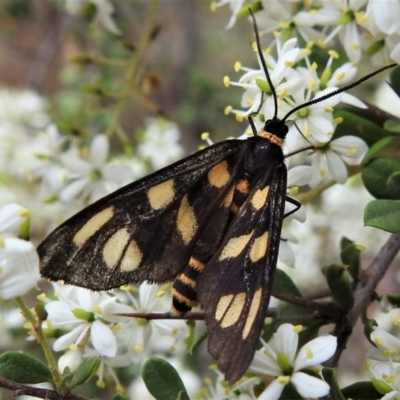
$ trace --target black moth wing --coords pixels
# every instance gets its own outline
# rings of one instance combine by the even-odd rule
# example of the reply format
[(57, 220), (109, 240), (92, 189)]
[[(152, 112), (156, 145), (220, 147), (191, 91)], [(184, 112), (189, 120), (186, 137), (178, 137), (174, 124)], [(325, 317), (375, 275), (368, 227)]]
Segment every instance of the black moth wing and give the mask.
[(218, 210), (225, 195), (235, 183), (235, 177), (243, 166), (243, 157), (246, 152), (247, 140), (227, 140), (211, 146), (169, 166), (124, 187), (92, 204), (66, 221), (52, 232), (38, 247), (38, 252), (41, 262), (40, 269), (43, 276), (52, 280), (62, 280), (66, 283), (95, 290), (105, 290), (131, 283), (148, 282), (164, 282), (172, 280), (189, 261), (193, 247), (199, 234), (214, 212), (226, 215), (215, 228), (221, 238), (225, 232), (229, 212), (229, 205), (225, 205), (223, 210)]
[[(231, 383), (235, 382), (243, 376), (253, 358), (267, 312), (277, 260), (286, 196), (287, 170), (283, 161), (278, 163), (270, 163), (267, 170), (253, 182), (249, 195), (231, 224), (218, 251), (206, 266), (199, 279), (198, 290), (199, 301), (205, 312), (208, 336), (208, 351), (216, 360), (227, 381)], [(262, 199), (267, 191), (265, 202)]]

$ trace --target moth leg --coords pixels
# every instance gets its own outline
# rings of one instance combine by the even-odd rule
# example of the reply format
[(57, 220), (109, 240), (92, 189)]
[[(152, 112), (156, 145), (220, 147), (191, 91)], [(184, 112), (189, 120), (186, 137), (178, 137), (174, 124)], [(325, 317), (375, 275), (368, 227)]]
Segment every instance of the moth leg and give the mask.
[(286, 196), (286, 201), (296, 206), (297, 207), (286, 214), (284, 215), (284, 219), (285, 218), (296, 212), (296, 211), (300, 209), (301, 205), (301, 203), (295, 199), (292, 198), (288, 196)]

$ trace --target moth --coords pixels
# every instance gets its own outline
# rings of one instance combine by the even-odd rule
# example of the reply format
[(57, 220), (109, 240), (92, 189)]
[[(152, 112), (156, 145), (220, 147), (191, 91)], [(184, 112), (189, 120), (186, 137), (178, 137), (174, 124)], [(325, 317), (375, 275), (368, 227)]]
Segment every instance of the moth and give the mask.
[(261, 49), (258, 33), (255, 27), (258, 53), (275, 100), (275, 116), (266, 122), (262, 131), (258, 133), (250, 120), (255, 135), (244, 140), (227, 140), (213, 145), (124, 187), (92, 204), (56, 228), (38, 247), (41, 275), (53, 281), (62, 280), (66, 283), (98, 291), (116, 288), (126, 284), (148, 282), (160, 283), (172, 281), (173, 312), (181, 316), (199, 304), (204, 311), (208, 335), (208, 351), (213, 356), (228, 382), (233, 383), (243, 376), (254, 356), (266, 316), (277, 262), (286, 199), (299, 206), (297, 202), (287, 198), (287, 170), (282, 146), (288, 131), (286, 120), (295, 111), (355, 86), (368, 76), (344, 88), (294, 109), (281, 120), (277, 116), (276, 96)]

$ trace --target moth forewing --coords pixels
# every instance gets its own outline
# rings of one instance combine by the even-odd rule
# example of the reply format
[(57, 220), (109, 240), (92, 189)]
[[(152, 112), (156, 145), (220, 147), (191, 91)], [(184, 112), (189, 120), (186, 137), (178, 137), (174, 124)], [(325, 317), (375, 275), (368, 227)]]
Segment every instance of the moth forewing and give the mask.
[[(239, 140), (229, 140), (209, 147), (144, 178), (130, 184), (92, 204), (66, 221), (52, 232), (38, 247), (41, 274), (47, 278), (95, 290), (105, 290), (131, 283), (148, 281), (155, 282), (164, 282), (173, 280), (179, 272), (189, 261), (194, 244), (202, 228), (218, 206), (216, 199), (224, 194), (228, 183), (232, 181), (231, 171), (241, 165), (240, 157), (246, 142)], [(226, 169), (217, 167), (223, 162)], [(217, 166), (213, 174), (209, 176), (210, 171)]]

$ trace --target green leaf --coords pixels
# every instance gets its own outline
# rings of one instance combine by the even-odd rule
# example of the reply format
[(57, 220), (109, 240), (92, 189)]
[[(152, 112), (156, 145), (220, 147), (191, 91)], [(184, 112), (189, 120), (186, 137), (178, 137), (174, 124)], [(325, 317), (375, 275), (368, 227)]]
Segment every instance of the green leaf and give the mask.
[(353, 279), (358, 279), (360, 272), (360, 255), (361, 251), (357, 245), (348, 239), (344, 237), (341, 240), (340, 248), (341, 246), (341, 260), (344, 265), (348, 266), (348, 270)]
[(384, 128), (385, 130), (395, 134), (400, 134), (400, 121), (398, 120), (386, 120), (384, 124)]
[(353, 307), (354, 303), (354, 295), (349, 278), (346, 272), (346, 269), (343, 265), (333, 264), (328, 266), (325, 270), (325, 274), (329, 288), (331, 289), (333, 297), (335, 301), (343, 310), (348, 311)]
[(298, 297), (302, 297), (301, 293), (290, 277), (286, 274), (283, 270), (277, 269), (275, 273), (275, 276), (273, 284), (272, 293), (280, 293), (288, 295), (290, 295)]
[(368, 191), (375, 197), (379, 199), (392, 199), (394, 198), (391, 192), (388, 187), (387, 183), (390, 177), (397, 172), (400, 171), (400, 162), (389, 158), (380, 157), (371, 161), (371, 162), (362, 169), (362, 178), (365, 186)]
[(381, 158), (379, 157), (387, 158), (396, 159), (397, 150), (400, 146), (400, 142), (399, 138), (392, 136), (388, 136), (378, 141), (373, 145), (370, 148), (366, 154), (363, 159), (363, 165), (367, 165), (371, 161), (376, 158)]
[(391, 233), (395, 233), (400, 232), (400, 200), (374, 200), (368, 203), (364, 211), (364, 225), (381, 229), (387, 231)]
[(357, 115), (355, 110), (342, 109), (334, 112), (335, 119), (339, 117), (343, 119), (343, 122), (337, 125), (333, 138), (334, 139), (344, 136), (350, 135), (359, 137), (365, 141), (370, 148), (377, 140), (389, 135), (382, 127), (375, 123), (363, 117), (364, 116)]
[(342, 389), (341, 391), (343, 395), (346, 399), (359, 400), (376, 400), (382, 398), (382, 394), (378, 392), (370, 381), (365, 381), (363, 382), (358, 382), (348, 386)]
[(84, 359), (75, 372), (69, 384), (69, 386), (71, 389), (82, 384), (91, 378), (94, 373), (96, 372), (98, 367), (100, 363), (100, 358), (96, 356), (92, 356)]
[(166, 361), (160, 358), (152, 357), (144, 363), (142, 370), (142, 376), (146, 386), (150, 393), (154, 396), (156, 400), (177, 400), (178, 396), (181, 396), (180, 392), (186, 392), (184, 385), (177, 371)]
[(27, 384), (35, 384), (45, 382), (53, 383), (53, 379), (49, 368), (43, 363), (37, 359), (31, 356), (21, 352), (9, 351), (0, 355), (0, 376), (18, 383)]
[(400, 98), (400, 69), (398, 66), (390, 71), (390, 84), (392, 88)]
[(400, 199), (400, 172), (396, 172), (390, 176), (387, 182), (387, 186), (389, 191), (395, 200), (396, 199)]
[(336, 372), (337, 372), (335, 368), (330, 368), (324, 367), (322, 370), (322, 374), (325, 381), (329, 384), (330, 388), (330, 396), (332, 399), (339, 400), (346, 400), (344, 396), (342, 394), (339, 387), (337, 380), (337, 376)]

